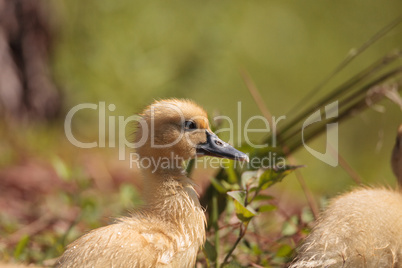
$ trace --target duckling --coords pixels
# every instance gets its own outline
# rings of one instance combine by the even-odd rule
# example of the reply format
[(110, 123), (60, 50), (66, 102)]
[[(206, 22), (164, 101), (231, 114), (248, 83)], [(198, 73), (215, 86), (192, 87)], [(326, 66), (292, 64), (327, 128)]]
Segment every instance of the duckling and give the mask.
[(205, 219), (204, 210), (201, 206), (192, 180), (186, 176), (183, 166), (183, 161), (197, 157), (206, 155), (244, 161), (248, 161), (248, 156), (219, 139), (210, 129), (206, 113), (200, 106), (189, 100), (169, 99), (155, 102), (144, 110), (139, 121), (135, 140), (136, 148), (144, 179), (144, 186), (143, 193), (146, 202), (145, 206), (133, 212), (131, 216), (120, 218), (113, 224), (93, 230), (72, 243), (58, 261), (58, 267), (183, 267), (194, 267), (198, 251), (205, 241)]
[[(369, 268), (392, 267), (402, 267), (402, 195), (400, 190), (391, 190), (383, 188), (376, 189), (370, 188), (359, 188), (335, 198), (321, 215), (311, 233), (300, 247), (298, 256), (290, 266), (291, 268), (334, 267), (351, 267), (355, 268), (362, 267)], [(402, 124), (398, 130), (397, 140), (393, 150), (391, 162), (393, 171), (398, 180), (399, 187), (402, 187)]]

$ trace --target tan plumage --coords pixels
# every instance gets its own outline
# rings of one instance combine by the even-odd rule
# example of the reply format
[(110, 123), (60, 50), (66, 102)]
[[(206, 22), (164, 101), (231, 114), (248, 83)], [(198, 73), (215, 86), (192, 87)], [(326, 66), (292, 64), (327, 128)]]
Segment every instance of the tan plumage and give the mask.
[[(146, 108), (139, 123), (135, 141), (142, 144), (136, 151), (141, 159), (149, 159), (142, 170), (144, 178), (144, 197), (147, 204), (142, 208), (136, 211), (129, 217), (118, 219), (116, 223), (92, 231), (70, 244), (65, 252), (58, 262), (58, 267), (189, 267), (194, 267), (198, 250), (203, 244), (205, 240), (205, 217), (192, 181), (186, 175), (182, 166), (182, 161), (193, 158), (197, 155), (207, 155), (211, 145), (217, 147), (212, 150), (214, 155), (218, 156), (242, 160), (247, 160), (246, 156), (217, 138), (210, 130), (206, 113), (203, 109), (191, 101), (172, 99), (156, 102)], [(198, 129), (192, 129), (194, 125), (185, 126), (186, 122), (194, 122)], [(159, 160), (168, 161), (168, 165), (156, 164)], [(210, 140), (216, 141), (214, 145), (209, 144)], [(166, 147), (162, 146), (167, 144), (172, 144)]]
[[(382, 188), (377, 189), (371, 188), (360, 188), (335, 198), (321, 215), (311, 233), (302, 244), (298, 251), (298, 255), (290, 267), (294, 268), (323, 267), (377, 268), (388, 267), (402, 267), (402, 195), (400, 190), (393, 190)], [(398, 129), (398, 134), (391, 161), (393, 170), (398, 179), (399, 187), (402, 187), (402, 125)]]

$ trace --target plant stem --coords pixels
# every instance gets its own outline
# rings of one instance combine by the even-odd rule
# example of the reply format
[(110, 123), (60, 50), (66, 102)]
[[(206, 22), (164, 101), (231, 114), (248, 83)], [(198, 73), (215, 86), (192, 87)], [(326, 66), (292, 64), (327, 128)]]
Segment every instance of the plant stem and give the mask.
[(208, 256), (206, 252), (205, 248), (202, 248), (202, 251), (205, 257), (207, 268), (210, 268), (211, 267), (210, 262), (207, 256)]
[(215, 261), (214, 267), (217, 268), (218, 268), (219, 249), (219, 242), (220, 240), (219, 233), (218, 216), (219, 218), (218, 205), (218, 199), (217, 194), (214, 194), (212, 197), (212, 216), (214, 220), (213, 223), (213, 227), (215, 231), (215, 235), (214, 239), (215, 245), (215, 249), (217, 254), (217, 258)]
[(236, 241), (233, 246), (228, 253), (225, 258), (223, 264), (222, 262), (221, 268), (223, 268), (227, 263), (228, 265), (228, 261), (233, 252), (236, 248), (239, 243), (245, 235), (246, 233), (249, 222), (245, 222), (240, 225), (240, 230), (239, 235)]
[(254, 193), (254, 194), (250, 201), (248, 202), (251, 203), (252, 203), (257, 196), (260, 192), (260, 191), (258, 188)]

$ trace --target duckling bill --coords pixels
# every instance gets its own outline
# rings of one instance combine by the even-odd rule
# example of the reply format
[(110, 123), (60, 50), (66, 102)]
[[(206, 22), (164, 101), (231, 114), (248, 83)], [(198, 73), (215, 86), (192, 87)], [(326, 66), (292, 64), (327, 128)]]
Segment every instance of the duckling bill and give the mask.
[(231, 146), (227, 143), (221, 140), (216, 134), (206, 131), (207, 141), (198, 145), (196, 151), (197, 149), (197, 156), (211, 156), (224, 158), (242, 161), (250, 161), (247, 155), (237, 150)]
[(143, 193), (146, 205), (129, 216), (118, 219), (115, 223), (91, 231), (70, 244), (58, 262), (58, 267), (157, 267), (168, 267), (181, 268), (194, 267), (199, 249), (205, 242), (205, 219), (204, 210), (200, 204), (197, 193), (194, 189), (194, 183), (186, 174), (183, 168), (183, 161), (205, 155), (220, 157), (243, 161), (248, 161), (248, 156), (234, 148), (217, 137), (210, 129), (206, 112), (194, 102), (187, 100), (170, 99), (155, 102), (143, 111), (136, 133), (135, 143), (139, 145), (136, 152), (141, 159), (170, 159), (173, 154), (175, 162), (168, 165), (158, 165), (159, 161), (149, 161), (149, 165), (141, 167), (144, 182)]

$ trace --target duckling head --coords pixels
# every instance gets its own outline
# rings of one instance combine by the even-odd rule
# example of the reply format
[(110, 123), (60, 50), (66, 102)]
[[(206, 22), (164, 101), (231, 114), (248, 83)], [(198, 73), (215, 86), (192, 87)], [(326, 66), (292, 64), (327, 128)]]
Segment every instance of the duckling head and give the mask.
[[(218, 138), (210, 129), (207, 114), (202, 107), (189, 100), (169, 99), (154, 102), (143, 111), (142, 118), (139, 122), (135, 141), (138, 155), (142, 158), (150, 158), (152, 163), (170, 162), (171, 165), (165, 165), (162, 169), (166, 172), (167, 169), (181, 169), (183, 161), (200, 156), (207, 155), (243, 161), (248, 161), (248, 156), (234, 148), (230, 145)], [(160, 168), (154, 166), (155, 171)]]

